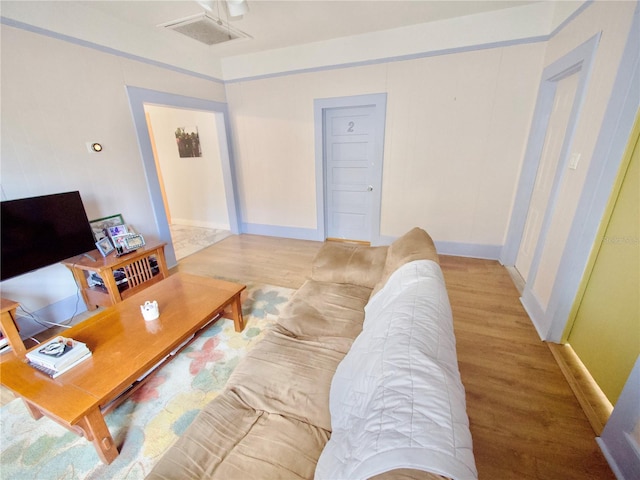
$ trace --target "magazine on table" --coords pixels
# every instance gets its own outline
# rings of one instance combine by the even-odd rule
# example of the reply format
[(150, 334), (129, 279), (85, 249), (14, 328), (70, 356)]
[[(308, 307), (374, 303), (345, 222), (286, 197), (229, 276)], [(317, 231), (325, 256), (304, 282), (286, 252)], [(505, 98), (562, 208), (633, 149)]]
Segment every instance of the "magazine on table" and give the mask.
[(26, 353), (27, 360), (32, 364), (38, 365), (56, 371), (61, 371), (70, 365), (75, 364), (76, 361), (86, 356), (92, 354), (85, 344), (73, 339), (59, 336), (42, 344)]

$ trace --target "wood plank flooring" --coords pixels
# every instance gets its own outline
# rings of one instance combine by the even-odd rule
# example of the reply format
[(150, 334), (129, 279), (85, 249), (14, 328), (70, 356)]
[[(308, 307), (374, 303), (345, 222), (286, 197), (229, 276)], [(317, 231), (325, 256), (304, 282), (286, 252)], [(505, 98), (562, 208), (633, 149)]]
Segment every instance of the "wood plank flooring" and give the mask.
[[(441, 261), (453, 312), (460, 372), (466, 391), (468, 412), (479, 479), (607, 480), (615, 478), (597, 445), (590, 425), (546, 344), (540, 340), (519, 301), (519, 295), (506, 269), (494, 261), (442, 256)], [(181, 261), (177, 269), (197, 274), (219, 276), (249, 282), (259, 282), (297, 289), (311, 273), (311, 262), (322, 243), (246, 235), (228, 238)]]
[(311, 274), (311, 263), (322, 244), (320, 242), (286, 239), (253, 235), (234, 235), (179, 261), (178, 266), (171, 270), (206, 276), (215, 276), (221, 278), (245, 282), (256, 282), (298, 289)]
[[(540, 340), (518, 299), (519, 295), (506, 269), (494, 261), (440, 256), (453, 312), (460, 372), (465, 389), (476, 463), (480, 479), (504, 480), (517, 479), (607, 480), (615, 478), (595, 441), (591, 427), (546, 344)], [(183, 259), (173, 270), (246, 282), (264, 283), (298, 289), (311, 274), (311, 262), (322, 243), (249, 235), (230, 236), (214, 245)]]
[(481, 479), (615, 479), (595, 440), (593, 430), (547, 345), (541, 341), (519, 301), (519, 294), (505, 268), (493, 261), (441, 256), (441, 262), (453, 312), (460, 372), (466, 390), (468, 411), (478, 472)]

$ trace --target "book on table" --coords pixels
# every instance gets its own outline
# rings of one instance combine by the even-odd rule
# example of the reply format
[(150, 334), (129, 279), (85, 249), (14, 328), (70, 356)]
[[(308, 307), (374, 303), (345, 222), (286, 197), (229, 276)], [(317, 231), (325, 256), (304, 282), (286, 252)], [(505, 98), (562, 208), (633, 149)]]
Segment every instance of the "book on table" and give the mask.
[(55, 378), (73, 368), (80, 363), (90, 358), (92, 353), (89, 350), (88, 353), (70, 364), (69, 364), (61, 369), (53, 369), (37, 364), (28, 361), (29, 365), (47, 375), (52, 378)]
[(53, 378), (63, 373), (91, 356), (91, 352), (85, 344), (73, 339), (59, 336), (31, 350), (26, 354), (27, 360), (30, 365), (45, 373)]

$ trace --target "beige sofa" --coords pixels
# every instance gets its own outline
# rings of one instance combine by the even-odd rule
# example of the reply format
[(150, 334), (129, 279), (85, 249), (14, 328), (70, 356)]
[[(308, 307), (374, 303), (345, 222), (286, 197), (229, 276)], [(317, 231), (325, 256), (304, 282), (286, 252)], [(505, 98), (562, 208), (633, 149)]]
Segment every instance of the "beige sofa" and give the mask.
[[(332, 381), (337, 368), (362, 330), (366, 306), (372, 296), (383, 288), (391, 275), (403, 265), (416, 260), (438, 261), (434, 243), (425, 231), (415, 228), (388, 247), (368, 247), (337, 243), (325, 243), (313, 263), (312, 276), (295, 294), (274, 326), (235, 369), (223, 392), (200, 413), (184, 434), (161, 458), (147, 478), (154, 480), (183, 479), (312, 479), (316, 473), (316, 464), (332, 433), (332, 417), (329, 406)], [(431, 472), (398, 464), (397, 468), (368, 477), (378, 479), (441, 479), (437, 469)]]

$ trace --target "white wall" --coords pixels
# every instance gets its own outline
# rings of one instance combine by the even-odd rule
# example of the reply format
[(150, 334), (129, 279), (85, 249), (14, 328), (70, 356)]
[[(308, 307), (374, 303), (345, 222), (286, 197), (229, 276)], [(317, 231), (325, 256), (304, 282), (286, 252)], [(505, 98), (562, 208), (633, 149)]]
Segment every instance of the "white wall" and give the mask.
[(422, 226), (439, 241), (484, 245), (501, 245), (504, 239), (532, 113), (544, 55), (544, 43), (533, 43), (366, 66), (312, 72), (232, 83), (227, 86), (227, 97), (233, 127), (242, 217), (247, 224), (273, 225), (310, 229), (317, 228), (313, 123), (313, 99), (384, 92), (388, 93), (383, 178), (381, 236), (399, 236), (414, 226)]
[[(191, 72), (196, 72), (204, 78), (222, 78), (222, 73), (220, 59), (212, 57), (209, 45), (201, 44), (170, 30), (162, 31), (156, 28), (152, 35), (148, 35), (148, 30), (144, 30), (113, 15), (114, 2), (72, 1), (58, 0), (52, 1), (16, 0), (1, 0), (1, 12), (3, 17), (54, 33), (92, 44), (99, 49), (116, 51), (128, 55)], [(153, 17), (156, 25), (177, 18), (172, 2), (160, 1), (154, 4)], [(195, 2), (184, 2), (179, 14), (180, 18), (202, 13), (203, 9)], [(129, 2), (130, 11), (136, 14), (136, 10), (148, 8), (142, 2)]]
[[(186, 225), (229, 230), (229, 220), (226, 201), (215, 115), (213, 113), (151, 105), (145, 105), (145, 110), (149, 115), (153, 131), (157, 152), (171, 217), (172, 223)], [(197, 127), (202, 151), (202, 157), (180, 158), (174, 133), (178, 127)]]
[[(125, 87), (129, 85), (218, 101), (226, 101), (223, 84), (175, 72), (108, 54), (45, 36), (3, 25), (1, 29), (2, 85), (0, 180), (3, 200), (74, 190), (80, 191), (89, 219), (121, 213), (126, 221), (147, 238), (153, 239), (157, 232)], [(73, 295), (76, 291), (72, 276), (64, 267), (54, 266), (45, 270), (2, 283), (2, 296), (22, 303), (33, 311)], [(104, 151), (98, 154), (88, 152), (85, 144), (91, 140), (103, 143)]]

